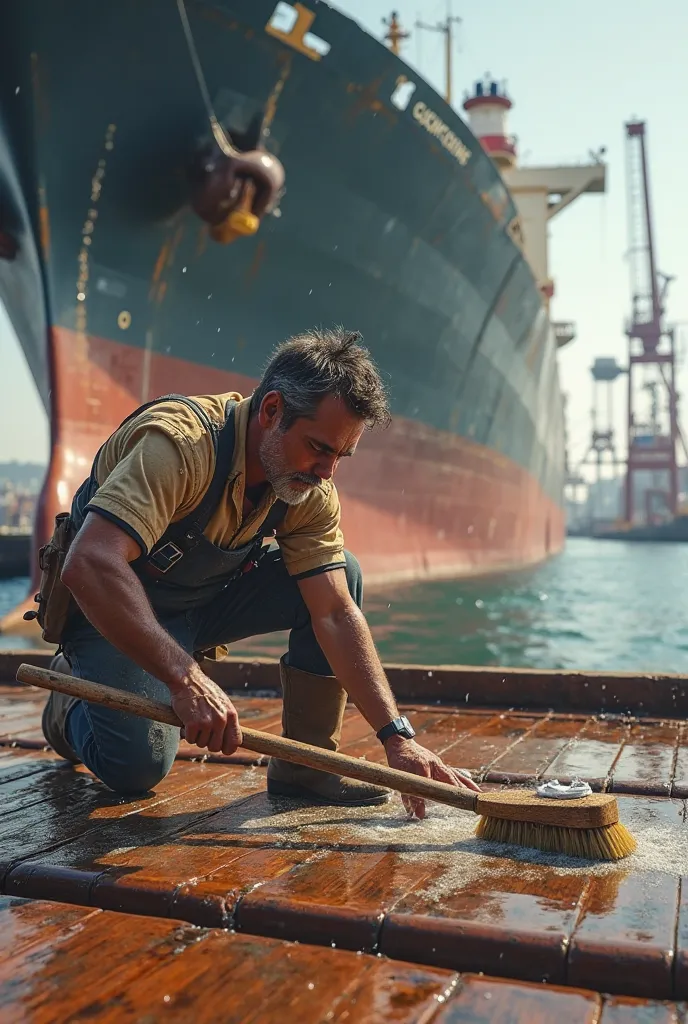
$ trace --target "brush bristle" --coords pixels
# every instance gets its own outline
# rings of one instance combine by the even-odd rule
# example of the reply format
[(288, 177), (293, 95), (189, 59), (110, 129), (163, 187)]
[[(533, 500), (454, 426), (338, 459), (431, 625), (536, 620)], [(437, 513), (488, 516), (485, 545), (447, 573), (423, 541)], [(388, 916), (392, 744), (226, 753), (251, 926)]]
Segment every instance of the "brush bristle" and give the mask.
[(601, 827), (584, 829), (546, 825), (484, 816), (479, 819), (475, 832), (478, 837), (489, 841), (538, 849), (550, 853), (556, 853), (571, 857), (610, 861), (622, 859), (636, 850), (636, 840), (621, 822)]

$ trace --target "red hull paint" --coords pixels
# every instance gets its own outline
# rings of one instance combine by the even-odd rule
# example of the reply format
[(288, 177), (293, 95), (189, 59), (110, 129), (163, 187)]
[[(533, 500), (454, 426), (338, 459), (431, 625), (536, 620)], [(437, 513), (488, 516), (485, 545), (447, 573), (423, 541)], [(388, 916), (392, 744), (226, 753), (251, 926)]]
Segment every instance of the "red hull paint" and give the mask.
[[(367, 433), (354, 460), (340, 468), (337, 479), (343, 510), (343, 525), (347, 546), (358, 556), (368, 583), (467, 575), (530, 565), (561, 549), (565, 534), (564, 514), (526, 470), (495, 451), (448, 432), (439, 431), (414, 420), (396, 418), (389, 430)], [(236, 390), (247, 395), (255, 387), (254, 377), (212, 368), (105, 339), (81, 335), (64, 328), (52, 328), (52, 443), (50, 464), (39, 506), (34, 539), (36, 547), (48, 537), (56, 514), (69, 507), (72, 495), (87, 474), (98, 446), (134, 407), (156, 396), (170, 392), (198, 394)], [(20, 624), (15, 613), (0, 623), (3, 631), (16, 631)]]

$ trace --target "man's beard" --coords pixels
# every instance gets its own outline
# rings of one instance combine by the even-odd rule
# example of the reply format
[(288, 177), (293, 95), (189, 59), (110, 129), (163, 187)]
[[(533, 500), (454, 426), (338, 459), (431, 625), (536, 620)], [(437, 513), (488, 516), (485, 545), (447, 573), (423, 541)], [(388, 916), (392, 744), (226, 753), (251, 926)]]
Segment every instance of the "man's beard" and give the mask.
[[(278, 498), (290, 505), (297, 505), (306, 500), (314, 488), (320, 484), (321, 480), (318, 476), (310, 474), (289, 472), (286, 465), (279, 430), (273, 430), (262, 438), (259, 448), (259, 457), (267, 479)], [(306, 487), (297, 486), (297, 483), (310, 485)]]

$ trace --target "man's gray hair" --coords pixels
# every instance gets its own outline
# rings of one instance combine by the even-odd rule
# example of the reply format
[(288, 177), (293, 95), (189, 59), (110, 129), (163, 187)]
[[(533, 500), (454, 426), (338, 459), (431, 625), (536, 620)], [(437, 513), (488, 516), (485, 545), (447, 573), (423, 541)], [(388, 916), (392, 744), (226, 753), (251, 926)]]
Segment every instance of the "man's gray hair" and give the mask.
[(369, 426), (388, 425), (391, 419), (386, 391), (378, 370), (368, 351), (361, 343), (361, 333), (337, 327), (331, 330), (315, 329), (294, 337), (278, 346), (271, 358), (252, 397), (252, 412), (257, 411), (266, 395), (272, 391), (280, 392), (284, 405), (284, 412), (281, 424), (283, 430), (287, 430), (297, 418), (314, 418), (319, 404), (327, 395), (335, 395), (344, 399), (352, 411)]

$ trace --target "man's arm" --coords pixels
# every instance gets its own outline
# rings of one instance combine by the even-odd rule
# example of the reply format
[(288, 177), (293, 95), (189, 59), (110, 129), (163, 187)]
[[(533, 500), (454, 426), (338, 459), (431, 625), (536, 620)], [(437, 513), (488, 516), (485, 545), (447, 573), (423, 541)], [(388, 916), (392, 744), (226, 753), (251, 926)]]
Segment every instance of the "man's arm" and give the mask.
[[(310, 613), (315, 635), (335, 675), (361, 712), (376, 732), (399, 714), (395, 700), (376, 651), (366, 619), (351, 597), (344, 569), (335, 569), (298, 580), (299, 588)], [(392, 767), (458, 786), (478, 790), (474, 783), (443, 763), (440, 757), (412, 740), (393, 735), (384, 744), (388, 763)], [(425, 815), (424, 800), (403, 796), (405, 807), (422, 819)]]
[(62, 573), (62, 579), (93, 626), (111, 643), (142, 668), (164, 682), (170, 690), (173, 708), (184, 724), (185, 739), (202, 747), (230, 754), (241, 744), (241, 733), (236, 709), (221, 689), (204, 674), (193, 657), (185, 651), (158, 622), (142, 585), (129, 563), (141, 555), (138, 543), (120, 527), (97, 513), (89, 512), (70, 549)]

